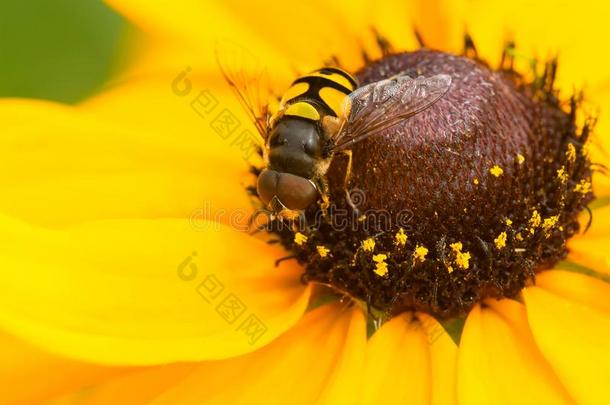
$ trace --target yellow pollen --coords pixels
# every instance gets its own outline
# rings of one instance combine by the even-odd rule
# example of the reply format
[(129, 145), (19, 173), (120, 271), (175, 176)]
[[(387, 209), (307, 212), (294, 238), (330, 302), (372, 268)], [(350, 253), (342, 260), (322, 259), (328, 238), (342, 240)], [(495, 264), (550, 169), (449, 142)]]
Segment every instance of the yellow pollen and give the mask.
[(376, 254), (378, 255), (374, 255), (372, 258), (374, 262), (379, 263), (384, 262), (387, 258), (388, 256), (385, 254)]
[(534, 228), (539, 227), (542, 222), (541, 216), (540, 215), (537, 210), (534, 210), (532, 214), (532, 216), (529, 221), (529, 224)]
[(303, 234), (299, 232), (297, 232), (294, 237), (294, 242), (298, 245), (300, 246), (304, 244), (303, 243), (307, 242), (308, 238), (308, 237)]
[(499, 166), (498, 165), (494, 165), (490, 170), (490, 172), (493, 176), (497, 177), (501, 176), (504, 172), (504, 170)]
[(542, 226), (544, 230), (548, 237), (548, 235), (549, 231), (556, 225), (559, 219), (559, 215), (549, 217), (545, 219), (542, 225)]
[(387, 255), (385, 254), (377, 254), (372, 257), (373, 261), (376, 263), (376, 267), (374, 271), (377, 275), (383, 277), (387, 275), (388, 271), (387, 264), (385, 261), (387, 259)]
[(425, 247), (421, 245), (417, 245), (414, 251), (413, 256), (413, 260), (421, 262), (425, 261), (425, 259), (428, 253), (428, 249)]
[(516, 234), (515, 237), (518, 241), (523, 241), (523, 237), (520, 232)]
[(505, 222), (506, 225), (510, 227), (513, 223), (514, 222), (510, 219), (506, 219)]
[[(462, 252), (463, 246), (461, 242), (458, 242), (450, 244), (451, 249), (455, 252), (456, 255), (455, 262), (457, 266), (463, 269), (469, 269), (469, 261), (471, 257), (470, 252)], [(452, 268), (450, 272), (454, 270)]]
[(478, 178), (475, 178), (473, 181), (474, 184), (477, 185), (479, 184), (479, 182)]
[(330, 252), (330, 250), (324, 246), (322, 245), (317, 245), (316, 248), (319, 255), (323, 258), (327, 257)]
[(450, 244), (450, 248), (455, 252), (457, 253), (461, 252), (463, 246), (461, 242), (458, 242)]
[(373, 252), (375, 247), (375, 240), (371, 238), (368, 238), (362, 242), (362, 247), (365, 251), (369, 252)]
[(537, 210), (534, 210), (531, 217), (529, 221), (530, 228), (529, 229), (530, 234), (534, 234), (535, 233), (535, 229), (541, 225), (542, 221), (542, 219), (540, 215)]
[(449, 274), (450, 272), (450, 275), (453, 271), (453, 267), (451, 266), (447, 266), (447, 270)]
[(591, 190), (591, 183), (587, 180), (583, 179), (574, 187), (574, 191), (582, 194), (586, 194), (590, 192)]
[(395, 244), (401, 246), (405, 246), (407, 240), (407, 236), (403, 229), (404, 228), (400, 228), (398, 232), (395, 235)]
[(565, 166), (562, 166), (561, 168), (557, 170), (557, 177), (561, 182), (562, 183), (566, 183), (568, 178), (568, 175), (565, 169)]
[(571, 143), (569, 143), (567, 147), (566, 156), (569, 162), (574, 162), (576, 158), (576, 151), (575, 146)]
[(470, 253), (468, 252), (458, 252), (456, 255), (456, 265), (465, 270), (469, 268), (469, 261), (471, 257)]
[(381, 277), (385, 277), (388, 273), (388, 266), (386, 262), (378, 262), (380, 263), (376, 263), (376, 267), (374, 271), (375, 273), (376, 274)]
[(506, 246), (507, 234), (506, 232), (503, 232), (499, 234), (497, 238), (494, 239), (494, 242), (497, 249), (500, 250), (504, 248)]
[(525, 157), (521, 154), (517, 154), (517, 161), (519, 165), (523, 164), (525, 160)]

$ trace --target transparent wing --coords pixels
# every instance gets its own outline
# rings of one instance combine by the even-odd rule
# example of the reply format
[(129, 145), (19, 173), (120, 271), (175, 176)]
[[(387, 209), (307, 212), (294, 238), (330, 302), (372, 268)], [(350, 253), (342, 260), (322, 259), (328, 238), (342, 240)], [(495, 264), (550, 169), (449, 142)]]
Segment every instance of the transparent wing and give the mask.
[(240, 103), (256, 127), (261, 136), (265, 139), (267, 132), (270, 115), (269, 106), (270, 101), (274, 99), (274, 92), (270, 82), (268, 72), (255, 55), (239, 45), (226, 41), (218, 41), (216, 45), (215, 52), (218, 65), (221, 72), (228, 84), (232, 89)]
[(405, 74), (399, 74), (389, 79), (369, 84), (357, 89), (347, 97), (344, 106), (345, 123), (333, 141), (332, 152), (351, 148), (356, 143), (375, 135), (424, 110), (432, 105), (448, 92), (451, 84), (451, 79), (449, 75), (441, 74), (429, 77), (420, 76), (414, 79)]

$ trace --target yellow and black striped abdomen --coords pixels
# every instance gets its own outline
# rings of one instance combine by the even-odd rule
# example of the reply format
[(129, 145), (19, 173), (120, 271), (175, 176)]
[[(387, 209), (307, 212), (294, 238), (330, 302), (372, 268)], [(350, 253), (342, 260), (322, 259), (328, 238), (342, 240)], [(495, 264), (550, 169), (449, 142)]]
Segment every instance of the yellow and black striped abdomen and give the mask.
[(358, 85), (356, 79), (346, 72), (340, 69), (328, 67), (316, 70), (295, 80), (282, 98), (281, 105), (283, 109), (283, 115), (300, 117), (306, 119), (317, 120), (321, 119), (324, 115), (341, 116), (341, 108), (345, 97), (356, 89)]

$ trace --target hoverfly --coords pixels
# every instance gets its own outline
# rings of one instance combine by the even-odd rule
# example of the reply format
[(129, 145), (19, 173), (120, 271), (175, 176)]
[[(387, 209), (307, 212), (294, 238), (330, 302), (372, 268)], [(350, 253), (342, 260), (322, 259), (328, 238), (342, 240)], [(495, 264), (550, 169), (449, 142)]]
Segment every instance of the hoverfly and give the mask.
[(357, 211), (351, 200), (348, 187), (352, 163), (351, 149), (353, 145), (369, 137), (374, 136), (431, 106), (447, 93), (451, 85), (451, 76), (443, 74), (413, 78), (403, 72), (390, 78), (359, 87), (355, 77), (341, 69), (333, 67), (322, 68), (297, 78), (283, 95), (277, 112), (272, 114), (266, 104), (257, 105), (248, 86), (256, 85), (255, 81), (248, 81), (243, 71), (232, 71), (224, 66), (219, 57), (218, 61), (223, 76), (249, 114), (264, 142), (263, 156), (266, 167), (258, 175), (257, 190), (260, 199), (274, 215), (284, 218), (294, 218), (314, 203), (321, 200), (322, 209), (326, 209), (329, 204), (329, 190), (326, 173), (334, 156), (338, 153), (347, 155), (347, 166), (344, 182), (347, 203)]

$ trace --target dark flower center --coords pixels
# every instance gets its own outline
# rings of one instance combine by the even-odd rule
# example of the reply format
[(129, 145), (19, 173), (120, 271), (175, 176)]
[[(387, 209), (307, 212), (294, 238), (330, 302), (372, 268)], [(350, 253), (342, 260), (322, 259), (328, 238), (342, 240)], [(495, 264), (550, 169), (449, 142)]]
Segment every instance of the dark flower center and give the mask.
[(306, 213), (307, 223), (316, 225), (296, 231), (284, 226), (272, 230), (305, 266), (304, 281), (323, 283), (364, 302), (380, 311), (395, 313), (409, 309), (427, 312), (441, 318), (463, 315), (476, 303), (486, 298), (514, 297), (526, 285), (534, 281), (536, 273), (552, 266), (566, 254), (566, 240), (579, 230), (577, 216), (593, 198), (591, 187), (591, 166), (585, 146), (591, 128), (590, 121), (579, 127), (574, 120), (579, 101), (574, 97), (563, 102), (553, 86), (556, 64), (548, 63), (543, 73), (530, 80), (505, 66), (495, 70), (475, 59), (426, 50), (390, 55), (363, 68), (357, 75), (363, 85), (406, 71), (411, 77), (449, 74), (453, 84), (445, 97), (423, 112), (354, 146), (352, 175), (349, 187), (358, 213), (347, 204), (343, 182), (346, 163), (342, 156), (336, 156), (328, 172), (332, 203), (327, 215), (322, 215), (319, 206), (312, 206)]

